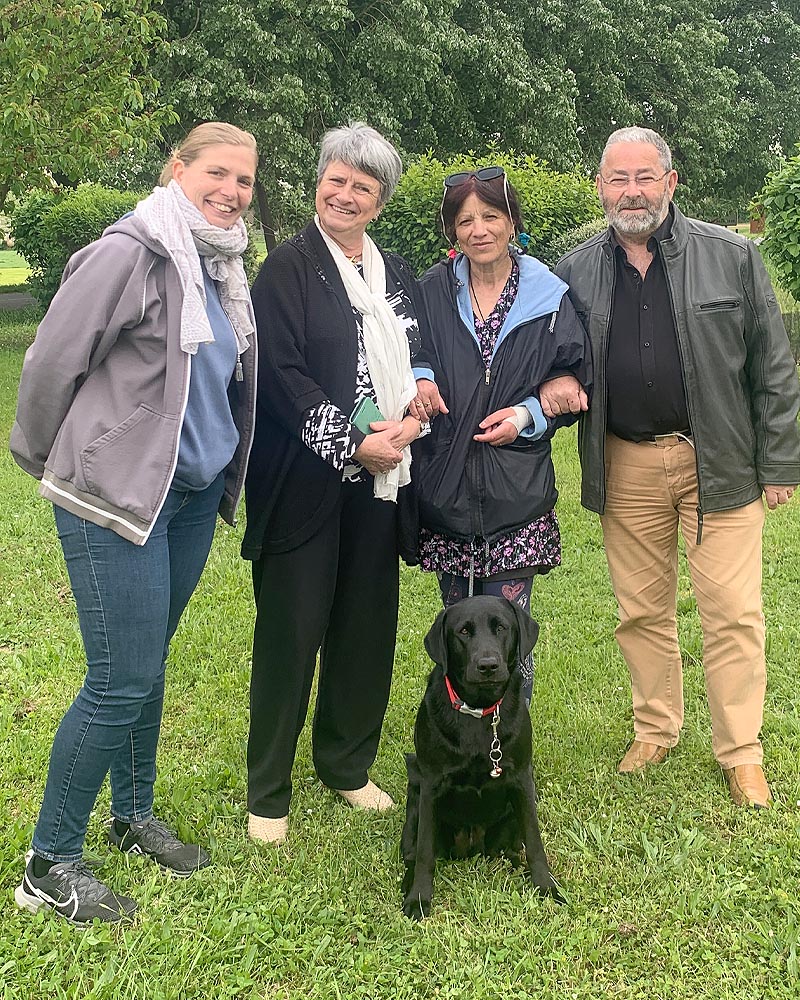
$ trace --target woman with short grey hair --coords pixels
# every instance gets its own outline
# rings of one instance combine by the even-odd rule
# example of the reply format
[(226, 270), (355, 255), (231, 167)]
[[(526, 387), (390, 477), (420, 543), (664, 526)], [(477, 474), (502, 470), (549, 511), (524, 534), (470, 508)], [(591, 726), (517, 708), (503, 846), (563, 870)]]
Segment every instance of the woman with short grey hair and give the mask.
[(368, 174), (377, 180), (380, 186), (378, 208), (382, 207), (391, 197), (397, 187), (402, 171), (402, 162), (395, 148), (374, 129), (363, 123), (358, 122), (327, 131), (321, 142), (316, 181), (320, 182), (331, 163), (338, 161), (349, 165), (360, 172)]
[(251, 717), (248, 747), (248, 833), (253, 840), (275, 844), (288, 836), (292, 770), (298, 737), (305, 721), (318, 653), (320, 670), (312, 733), (314, 766), (321, 781), (353, 807), (384, 811), (393, 800), (369, 779), (388, 700), (394, 653), (398, 600), (397, 494), (409, 480), (409, 445), (420, 433), (420, 422), (407, 411), (417, 392), (410, 361), (420, 342), (415, 275), (404, 259), (378, 249), (365, 231), (395, 189), (401, 170), (400, 156), (387, 140), (362, 122), (329, 131), (322, 139), (314, 221), (268, 256), (252, 289), (261, 349), (257, 425), (246, 489), (248, 524), (241, 553), (252, 562), (256, 608), (251, 687)]

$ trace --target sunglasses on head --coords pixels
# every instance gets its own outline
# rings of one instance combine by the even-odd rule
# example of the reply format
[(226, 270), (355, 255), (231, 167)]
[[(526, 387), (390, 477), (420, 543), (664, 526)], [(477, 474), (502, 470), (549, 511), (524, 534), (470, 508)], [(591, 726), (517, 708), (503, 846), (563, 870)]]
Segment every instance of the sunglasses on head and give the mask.
[(507, 178), (504, 168), (494, 165), (473, 170), (456, 172), (446, 176), (443, 183), (443, 194), (440, 206), (440, 218), (443, 234), (449, 240), (445, 225), (443, 210), (448, 190), (459, 186), (474, 177), (477, 181), (490, 181), (502, 177), (504, 193), (508, 217), (513, 221), (513, 215), (510, 207)]
[(502, 176), (505, 177), (505, 172), (503, 168), (499, 166), (488, 166), (477, 170), (456, 172), (445, 177), (444, 182), (445, 188), (449, 188), (456, 187), (474, 177), (478, 180), (483, 181), (488, 181), (496, 179)]

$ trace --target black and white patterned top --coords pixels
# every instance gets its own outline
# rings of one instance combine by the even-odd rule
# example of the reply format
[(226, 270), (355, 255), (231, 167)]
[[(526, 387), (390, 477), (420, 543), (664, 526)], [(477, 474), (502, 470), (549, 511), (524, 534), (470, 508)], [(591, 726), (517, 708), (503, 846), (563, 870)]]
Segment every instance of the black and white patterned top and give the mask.
[[(345, 481), (363, 481), (367, 474), (363, 466), (351, 459), (357, 447), (352, 439), (352, 425), (347, 414), (330, 401), (318, 404), (307, 411), (300, 434), (302, 442), (327, 463), (340, 470)], [(386, 297), (408, 339), (412, 357), (419, 350), (420, 344), (419, 328), (411, 300), (402, 288), (387, 289)], [(377, 400), (368, 367), (363, 335), (362, 315), (353, 307), (357, 330), (358, 340), (354, 406), (355, 401), (368, 396), (377, 406)], [(363, 269), (360, 263), (355, 265), (363, 278)]]

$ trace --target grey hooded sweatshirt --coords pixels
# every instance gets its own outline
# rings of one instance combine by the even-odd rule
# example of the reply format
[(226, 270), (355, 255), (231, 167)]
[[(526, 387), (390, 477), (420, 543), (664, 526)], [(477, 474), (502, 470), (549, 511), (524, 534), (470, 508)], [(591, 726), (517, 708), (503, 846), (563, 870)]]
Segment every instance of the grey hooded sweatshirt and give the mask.
[[(173, 480), (190, 383), (192, 356), (180, 350), (182, 287), (178, 272), (163, 249), (149, 239), (135, 216), (129, 216), (105, 230), (101, 238), (78, 252), (68, 262), (61, 285), (25, 357), (10, 448), (15, 460), (24, 470), (41, 481), (40, 494), (79, 517), (112, 530), (137, 545), (146, 543)], [(241, 355), (244, 381), (230, 383), (229, 398), (240, 442), (225, 472), (225, 488), (220, 505), (220, 516), (232, 524), (242, 489), (254, 426), (257, 348), (251, 337), (251, 347)]]

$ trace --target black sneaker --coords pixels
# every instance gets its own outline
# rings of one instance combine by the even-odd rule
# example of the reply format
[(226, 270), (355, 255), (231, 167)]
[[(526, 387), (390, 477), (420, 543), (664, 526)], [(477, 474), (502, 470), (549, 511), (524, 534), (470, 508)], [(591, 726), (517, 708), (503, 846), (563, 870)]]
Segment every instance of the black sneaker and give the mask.
[(108, 840), (124, 852), (152, 857), (162, 868), (167, 869), (179, 877), (188, 877), (198, 870), (210, 864), (210, 856), (201, 846), (183, 843), (168, 827), (154, 818), (140, 822), (133, 822), (123, 835), (118, 834), (112, 819), (108, 832)]
[(116, 922), (131, 919), (137, 908), (137, 904), (129, 898), (117, 895), (96, 877), (83, 861), (54, 864), (48, 873), (38, 878), (33, 875), (33, 852), (29, 852), (26, 858), (26, 870), (21, 884), (15, 890), (15, 901), (20, 908), (34, 913), (45, 905), (75, 926), (83, 926), (95, 919), (105, 922)]

